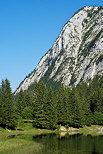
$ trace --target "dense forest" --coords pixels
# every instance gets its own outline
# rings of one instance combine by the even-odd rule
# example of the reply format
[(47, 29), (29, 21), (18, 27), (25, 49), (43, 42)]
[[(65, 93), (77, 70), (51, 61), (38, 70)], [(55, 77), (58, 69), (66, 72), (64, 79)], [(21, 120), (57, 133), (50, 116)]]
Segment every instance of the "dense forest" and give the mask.
[(103, 123), (103, 76), (96, 76), (95, 78), (87, 83), (82, 82), (75, 87), (70, 88), (61, 86), (60, 87), (55, 89), (55, 90), (49, 87), (49, 88), (42, 82), (36, 83), (32, 85), (32, 89), (33, 90), (29, 89), (25, 91), (20, 91), (20, 93), (15, 96), (15, 94), (14, 96), (10, 87), (10, 83), (7, 79), (2, 81), (0, 88), (0, 127), (11, 129), (15, 129), (17, 126), (19, 119), (33, 120), (33, 126), (39, 128), (57, 129), (59, 125), (67, 126), (66, 127), (70, 126), (77, 127), (84, 127), (82, 126), (87, 125), (89, 126), (93, 124), (98, 125), (102, 125)]

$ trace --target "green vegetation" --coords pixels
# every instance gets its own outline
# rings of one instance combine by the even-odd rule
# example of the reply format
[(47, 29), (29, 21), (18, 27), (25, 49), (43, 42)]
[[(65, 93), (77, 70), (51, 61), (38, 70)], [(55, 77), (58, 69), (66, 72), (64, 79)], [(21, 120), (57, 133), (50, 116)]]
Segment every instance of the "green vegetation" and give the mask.
[(89, 50), (92, 46), (93, 48), (93, 46), (100, 36), (102, 34), (103, 30), (103, 29), (98, 32), (98, 33), (89, 44), (88, 47)]
[(0, 126), (1, 128), (10, 129), (14, 129), (23, 131), (24, 130), (32, 130), (33, 128), (50, 129), (54, 130), (58, 128), (59, 125), (69, 127), (67, 126), (79, 128), (80, 127), (95, 125), (102, 125), (103, 123), (103, 76), (99, 77), (100, 76), (96, 76), (92, 81), (89, 81), (89, 85), (86, 84), (88, 83), (82, 83), (71, 89), (67, 87), (62, 87), (62, 86), (59, 88), (54, 90), (50, 88), (47, 88), (45, 84), (43, 82), (35, 83), (34, 88), (31, 92), (28, 88), (28, 90), (23, 92), (22, 90), (17, 96), (13, 97), (11, 90), (9, 81), (7, 79), (2, 81), (2, 84), (0, 90)]
[[(87, 134), (87, 129), (89, 132), (93, 132), (93, 129), (97, 130), (96, 126), (90, 126), (92, 127), (88, 127), (82, 128), (81, 132), (84, 131), (85, 131), (85, 135), (82, 135), (78, 132), (62, 132), (55, 134), (54, 133), (50, 134), (42, 134), (38, 135), (32, 134), (21, 134), (13, 135), (3, 136), (1, 137), (0, 135), (0, 154), (24, 154), (41, 154), (58, 153), (56, 154), (63, 153), (86, 153), (102, 153), (103, 149), (103, 138), (101, 135), (97, 137), (94, 131), (93, 135)], [(94, 148), (95, 146), (95, 150)]]
[(0, 127), (12, 129), (15, 129), (17, 123), (16, 122), (16, 115), (17, 117), (14, 105), (14, 101), (13, 96), (11, 90), (9, 81), (7, 79), (5, 80), (6, 81), (2, 80), (2, 84), (0, 88)]
[(84, 127), (79, 129), (79, 133), (83, 134), (84, 135), (98, 136), (103, 134), (103, 130), (102, 132), (103, 126), (97, 125), (92, 125), (90, 126), (84, 126)]
[(103, 54), (101, 54), (98, 58), (96, 62), (97, 66), (99, 62), (103, 61)]
[(13, 153), (17, 154), (20, 153), (20, 154), (24, 153), (26, 154), (30, 153), (34, 153), (35, 150), (35, 153), (39, 151), (40, 151), (40, 150), (42, 147), (42, 145), (38, 143), (33, 141), (32, 139), (33, 135), (29, 134), (21, 134), (23, 135), (18, 134), (16, 135), (0, 136), (0, 154), (15, 154)]

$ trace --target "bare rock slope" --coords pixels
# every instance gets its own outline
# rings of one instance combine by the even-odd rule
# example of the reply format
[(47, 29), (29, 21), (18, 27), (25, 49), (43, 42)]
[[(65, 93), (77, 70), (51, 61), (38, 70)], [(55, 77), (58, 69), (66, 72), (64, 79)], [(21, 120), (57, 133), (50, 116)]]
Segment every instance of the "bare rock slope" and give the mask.
[(77, 12), (74, 15), (64, 26), (62, 30), (51, 49), (46, 53), (37, 66), (33, 72), (24, 79), (17, 89), (16, 92), (17, 94), (22, 88), (22, 90), (26, 90), (32, 83), (42, 80), (47, 84), (52, 81), (61, 83), (65, 86), (69, 86), (76, 85), (80, 82), (82, 81), (86, 81), (88, 79), (93, 79), (95, 75), (99, 75), (103, 74), (103, 7), (92, 6), (88, 6), (81, 9)]

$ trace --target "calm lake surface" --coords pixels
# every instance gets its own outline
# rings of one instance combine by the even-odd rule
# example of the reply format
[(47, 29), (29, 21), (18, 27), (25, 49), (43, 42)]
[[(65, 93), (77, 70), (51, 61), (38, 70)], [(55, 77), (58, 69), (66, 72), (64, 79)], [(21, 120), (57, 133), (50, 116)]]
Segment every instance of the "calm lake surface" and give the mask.
[(48, 135), (34, 136), (33, 139), (35, 141), (42, 144), (43, 145), (44, 145), (42, 149), (41, 153), (46, 154), (79, 154), (77, 153), (82, 154), (103, 154), (103, 136), (99, 136), (93, 137), (89, 135), (90, 136), (85, 136), (78, 134), (70, 135), (66, 135), (61, 137), (53, 134), (50, 134)]
[(23, 139), (28, 140), (28, 144), (30, 140), (31, 144), (29, 145), (24, 146), (18, 149), (14, 149), (11, 151), (5, 151), (0, 153), (3, 154), (1, 153), (13, 154), (11, 153), (16, 154), (103, 154), (103, 136), (94, 136), (94, 137), (90, 135), (86, 136), (80, 134), (76, 134), (68, 135), (64, 133), (60, 134), (62, 135), (58, 134), (49, 134), (39, 135), (35, 136), (31, 134), (25, 135), (15, 136), (9, 136), (8, 139), (9, 140), (13, 138), (14, 139), (18, 141), (19, 139)]

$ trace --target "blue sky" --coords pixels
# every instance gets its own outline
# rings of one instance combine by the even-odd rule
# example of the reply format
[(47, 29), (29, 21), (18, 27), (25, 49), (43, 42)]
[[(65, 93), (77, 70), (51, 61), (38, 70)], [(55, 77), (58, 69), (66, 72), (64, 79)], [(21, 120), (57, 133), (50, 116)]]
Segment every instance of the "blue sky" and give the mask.
[(95, 5), (99, 6), (103, 6), (103, 0), (0, 0), (0, 83), (2, 81), (1, 80), (7, 78), (10, 80), (13, 91), (17, 88), (20, 83), (25, 77), (27, 75), (32, 71), (33, 71), (36, 66), (43, 55), (47, 52), (49, 48), (51, 48), (54, 42), (61, 30), (63, 26), (71, 17), (76, 11), (82, 7), (87, 6)]

